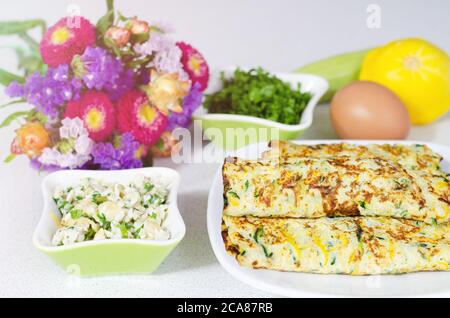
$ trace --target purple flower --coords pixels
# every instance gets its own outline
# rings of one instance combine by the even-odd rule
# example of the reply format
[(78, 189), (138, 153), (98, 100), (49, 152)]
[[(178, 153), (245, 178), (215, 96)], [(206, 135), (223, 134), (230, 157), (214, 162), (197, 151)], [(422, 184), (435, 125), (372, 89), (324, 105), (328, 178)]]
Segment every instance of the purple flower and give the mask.
[(108, 51), (99, 47), (88, 47), (82, 55), (74, 58), (71, 65), (74, 72), (79, 78), (81, 78), (88, 89), (105, 90), (113, 101), (117, 100), (125, 92), (132, 88), (134, 84), (133, 71), (125, 69), (120, 59), (108, 53)]
[(71, 79), (69, 75), (69, 66), (64, 64), (54, 68), (49, 68), (44, 76), (38, 72), (31, 74), (26, 80), (25, 84), (21, 85), (14, 81), (6, 89), (6, 93), (10, 98), (19, 97), (23, 98), (35, 106), (37, 111), (41, 112), (51, 118), (57, 118), (63, 105), (67, 102), (73, 99), (78, 99), (82, 85), (80, 80), (75, 78)]
[(191, 122), (193, 112), (199, 107), (202, 101), (203, 95), (200, 84), (196, 82), (192, 87), (190, 92), (183, 100), (183, 106), (182, 104), (183, 112), (179, 113), (172, 112), (169, 118), (168, 130), (172, 130), (178, 127), (188, 127)]
[(130, 133), (124, 133), (120, 138), (119, 144), (116, 148), (112, 143), (97, 143), (94, 147), (92, 154), (94, 164), (99, 165), (101, 170), (115, 170), (122, 169), (139, 168), (143, 165), (141, 160), (136, 158), (135, 154), (140, 145)]
[(52, 172), (57, 171), (61, 169), (62, 168), (56, 165), (47, 165), (43, 164), (37, 159), (31, 159), (30, 162), (30, 167), (34, 169), (40, 171)]
[(117, 78), (114, 82), (110, 82), (106, 84), (104, 89), (108, 93), (110, 98), (112, 101), (116, 101), (126, 92), (130, 90), (134, 87), (134, 74), (133, 70), (127, 69), (129, 70), (124, 70), (121, 74), (119, 78)]

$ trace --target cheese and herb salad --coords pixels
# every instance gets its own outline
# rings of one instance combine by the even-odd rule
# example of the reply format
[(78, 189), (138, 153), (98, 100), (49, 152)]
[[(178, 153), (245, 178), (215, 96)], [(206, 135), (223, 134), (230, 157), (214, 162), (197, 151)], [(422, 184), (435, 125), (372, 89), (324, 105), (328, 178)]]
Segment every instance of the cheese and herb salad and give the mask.
[(346, 144), (298, 145), (282, 141), (274, 141), (269, 144), (271, 148), (258, 160), (245, 160), (237, 158), (226, 158), (223, 168), (224, 202), (222, 234), (227, 251), (243, 266), (278, 270), (323, 273), (339, 273), (357, 275), (399, 273), (419, 271), (448, 270), (450, 262), (450, 188), (448, 175), (440, 169), (441, 156), (424, 145), (371, 145), (363, 146)]
[(152, 178), (138, 175), (130, 184), (109, 183), (93, 178), (82, 179), (78, 184), (65, 188), (58, 188), (54, 190), (53, 199), (61, 215), (60, 227), (53, 236), (52, 244), (56, 246), (73, 244), (79, 242), (94, 240), (113, 239), (131, 239), (166, 240), (170, 238), (170, 234), (164, 225), (168, 210), (167, 198), (169, 191), (167, 186), (158, 178)]

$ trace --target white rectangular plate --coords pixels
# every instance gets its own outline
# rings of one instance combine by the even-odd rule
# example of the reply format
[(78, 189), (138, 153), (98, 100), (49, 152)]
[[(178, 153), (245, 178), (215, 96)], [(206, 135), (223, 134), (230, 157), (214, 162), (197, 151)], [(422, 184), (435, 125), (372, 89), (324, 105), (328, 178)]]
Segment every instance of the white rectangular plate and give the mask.
[[(258, 289), (288, 297), (416, 297), (420, 296), (437, 297), (450, 297), (450, 272), (422, 272), (397, 275), (353, 276), (332, 274), (328, 275), (277, 271), (261, 269), (252, 269), (241, 267), (234, 258), (226, 253), (221, 234), (221, 222), (223, 206), (223, 192), (222, 167), (219, 168), (211, 187), (208, 200), (207, 223), (210, 241), (215, 254), (221, 265), (236, 278)], [(406, 141), (369, 141), (337, 140), (316, 140), (312, 141), (302, 140), (293, 143), (302, 144), (344, 143), (361, 144), (380, 144), (384, 143), (395, 144), (425, 144), (444, 157), (441, 166), (444, 171), (450, 172), (450, 147), (426, 142)], [(268, 149), (267, 144), (255, 144), (238, 150), (234, 155), (242, 158), (255, 159), (264, 151)]]

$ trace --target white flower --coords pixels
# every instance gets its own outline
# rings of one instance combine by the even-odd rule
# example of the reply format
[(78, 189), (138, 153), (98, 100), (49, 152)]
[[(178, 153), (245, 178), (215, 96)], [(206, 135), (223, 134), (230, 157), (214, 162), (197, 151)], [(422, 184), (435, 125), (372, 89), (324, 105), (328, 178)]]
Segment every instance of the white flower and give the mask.
[(150, 22), (150, 26), (156, 27), (158, 29), (164, 33), (170, 33), (174, 32), (174, 28), (173, 25), (167, 22), (159, 20), (155, 20)]
[(81, 135), (75, 142), (75, 150), (78, 154), (83, 155), (89, 155), (91, 152), (93, 147), (93, 143), (91, 139), (86, 135)]
[(185, 81), (189, 80), (189, 76), (184, 70), (181, 62), (182, 52), (181, 50), (172, 39), (162, 34), (156, 33), (152, 33), (149, 40), (141, 44), (136, 44), (134, 47), (134, 51), (138, 54), (145, 56), (146, 55), (154, 55), (154, 57), (147, 66), (155, 68), (158, 73), (178, 73), (180, 81)]
[[(90, 154), (92, 150), (94, 142), (88, 136), (88, 132), (80, 118), (77, 117), (72, 119), (66, 118), (62, 120), (62, 126), (59, 130), (61, 140), (52, 148), (45, 148), (38, 160), (41, 163), (45, 165), (52, 165), (71, 169), (80, 167), (92, 158)], [(63, 147), (64, 151), (59, 150)]]

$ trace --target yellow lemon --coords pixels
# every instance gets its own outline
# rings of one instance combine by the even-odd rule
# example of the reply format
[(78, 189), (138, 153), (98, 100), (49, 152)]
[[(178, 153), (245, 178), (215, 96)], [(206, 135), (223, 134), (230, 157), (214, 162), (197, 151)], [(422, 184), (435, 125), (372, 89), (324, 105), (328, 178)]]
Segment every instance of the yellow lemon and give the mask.
[(413, 124), (427, 124), (432, 122), (449, 110), (450, 106), (450, 59), (447, 53), (427, 41), (420, 39), (405, 39), (392, 42), (369, 52), (364, 59), (360, 74), (358, 79), (376, 82), (387, 87), (396, 93), (406, 106)]

